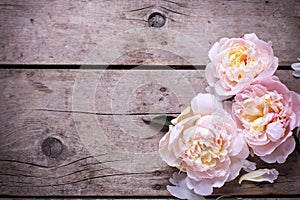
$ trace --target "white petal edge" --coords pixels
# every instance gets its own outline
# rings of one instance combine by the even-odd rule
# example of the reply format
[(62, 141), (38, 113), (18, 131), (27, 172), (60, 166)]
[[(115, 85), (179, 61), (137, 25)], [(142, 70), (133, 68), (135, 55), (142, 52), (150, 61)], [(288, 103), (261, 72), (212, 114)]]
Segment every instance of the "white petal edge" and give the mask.
[(300, 78), (300, 71), (298, 69), (297, 71), (293, 71), (292, 73), (294, 77), (299, 78)]
[(279, 172), (275, 169), (258, 169), (260, 170), (256, 170), (243, 175), (244, 176), (241, 176), (239, 180), (239, 184), (246, 180), (246, 181), (261, 182), (266, 181), (272, 183), (278, 178)]
[(300, 70), (300, 63), (294, 63), (291, 65), (292, 69), (296, 70)]

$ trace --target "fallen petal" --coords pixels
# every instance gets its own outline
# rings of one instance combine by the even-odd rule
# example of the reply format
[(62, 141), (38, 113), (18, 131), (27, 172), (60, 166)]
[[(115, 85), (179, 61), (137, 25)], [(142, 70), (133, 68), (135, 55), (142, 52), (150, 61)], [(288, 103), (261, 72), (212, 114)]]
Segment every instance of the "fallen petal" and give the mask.
[(300, 71), (293, 71), (292, 73), (294, 77), (299, 78), (300, 76)]
[(197, 200), (204, 200), (206, 199), (202, 196), (195, 194), (195, 192), (194, 191), (189, 189), (186, 184), (186, 177), (187, 177), (185, 173), (182, 173), (174, 172), (172, 177), (170, 178), (170, 182), (176, 186), (173, 186), (167, 185), (167, 190), (174, 196), (180, 199)]
[(300, 63), (294, 63), (291, 65), (292, 69), (296, 70), (300, 70)]
[(256, 163), (246, 160), (245, 159), (242, 163), (242, 167), (244, 171), (249, 172), (254, 171), (256, 168)]
[(275, 169), (260, 169), (248, 173), (240, 177), (239, 182), (240, 185), (244, 180), (256, 182), (260, 182), (267, 181), (271, 183), (273, 183), (277, 178), (279, 174), (279, 172)]

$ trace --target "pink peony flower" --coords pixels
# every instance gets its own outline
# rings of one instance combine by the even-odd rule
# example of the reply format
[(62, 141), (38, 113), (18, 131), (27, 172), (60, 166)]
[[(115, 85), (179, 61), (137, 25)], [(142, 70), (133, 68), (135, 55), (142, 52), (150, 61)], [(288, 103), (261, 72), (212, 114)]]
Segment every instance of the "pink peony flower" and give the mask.
[(241, 128), (245, 136), (246, 141), (256, 155), (257, 155), (263, 160), (268, 163), (284, 163), (289, 154), (295, 149), (295, 142), (292, 136), (292, 131), (300, 122), (300, 96), (292, 91), (289, 91), (287, 87), (279, 81), (277, 77), (273, 76), (253, 82), (250, 86), (246, 88), (235, 97), (232, 106), (232, 113), (237, 120), (239, 128)]
[(176, 124), (175, 126), (170, 126), (169, 132), (161, 139), (159, 146), (159, 152), (161, 157), (168, 165), (179, 168), (182, 171), (187, 173), (187, 178), (183, 180), (178, 180), (181, 189), (186, 188), (181, 184), (186, 184), (187, 188), (200, 195), (210, 195), (213, 191), (213, 187), (219, 187), (223, 186), (225, 182), (230, 181), (237, 177), (242, 167), (245, 160), (249, 156), (249, 151), (242, 134), (237, 132), (236, 123), (228, 113), (223, 110), (222, 105), (212, 94), (199, 94), (191, 101), (191, 107), (188, 108), (172, 122)]
[(241, 38), (223, 38), (218, 42), (213, 45), (209, 52), (209, 59), (212, 61), (206, 66), (206, 70), (205, 72), (207, 81), (209, 85), (208, 91), (215, 93), (223, 98), (227, 98), (240, 92), (252, 82), (259, 79), (268, 77), (273, 75), (278, 65), (278, 58), (274, 57), (271, 42), (267, 43), (261, 40), (253, 33), (251, 34), (246, 34)]

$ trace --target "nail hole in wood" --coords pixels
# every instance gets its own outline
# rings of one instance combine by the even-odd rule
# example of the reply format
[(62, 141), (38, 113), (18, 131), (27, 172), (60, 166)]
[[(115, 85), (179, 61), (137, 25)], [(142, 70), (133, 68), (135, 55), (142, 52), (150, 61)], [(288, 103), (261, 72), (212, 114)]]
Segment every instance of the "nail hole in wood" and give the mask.
[(158, 12), (155, 12), (151, 14), (150, 15), (148, 19), (149, 28), (150, 27), (152, 27), (159, 28), (165, 25), (166, 19), (166, 17), (162, 14)]
[(56, 158), (61, 154), (63, 150), (63, 146), (62, 142), (58, 139), (53, 137), (48, 137), (43, 141), (42, 146), (41, 144), (43, 154), (50, 158)]
[(160, 90), (162, 92), (166, 92), (167, 89), (165, 87), (161, 87)]

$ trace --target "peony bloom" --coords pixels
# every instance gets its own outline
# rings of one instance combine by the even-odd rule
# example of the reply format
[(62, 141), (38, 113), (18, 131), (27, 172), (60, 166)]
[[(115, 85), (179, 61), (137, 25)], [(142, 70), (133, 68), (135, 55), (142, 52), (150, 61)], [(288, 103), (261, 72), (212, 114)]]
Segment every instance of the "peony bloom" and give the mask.
[(257, 155), (264, 161), (268, 163), (283, 163), (295, 147), (295, 142), (292, 136), (292, 131), (300, 122), (300, 96), (292, 91), (289, 91), (287, 87), (279, 81), (277, 77), (274, 76), (254, 82), (248, 87), (240, 93), (236, 95), (232, 104), (232, 113), (237, 120), (239, 128), (241, 128), (245, 136), (246, 141), (256, 155)]
[(246, 34), (240, 38), (223, 38), (218, 42), (213, 45), (209, 52), (209, 58), (211, 61), (206, 67), (205, 73), (206, 75), (206, 79), (209, 85), (209, 91), (214, 92), (222, 98), (228, 98), (240, 92), (252, 82), (256, 80), (265, 78), (273, 75), (278, 65), (278, 58), (274, 57), (271, 42), (267, 43), (261, 40), (253, 33), (251, 34)]
[(244, 161), (249, 155), (249, 151), (242, 134), (237, 132), (236, 123), (229, 114), (222, 109), (222, 104), (212, 94), (199, 94), (191, 101), (191, 107), (189, 107), (180, 115), (173, 122), (176, 126), (170, 126), (169, 132), (161, 139), (159, 146), (159, 152), (162, 158), (168, 165), (179, 168), (182, 171), (187, 173), (187, 179), (178, 181), (181, 189), (186, 188), (181, 185), (185, 183), (187, 188), (200, 195), (210, 195), (213, 191), (213, 187), (219, 187), (223, 186), (225, 182), (230, 181), (237, 177), (243, 165)]

